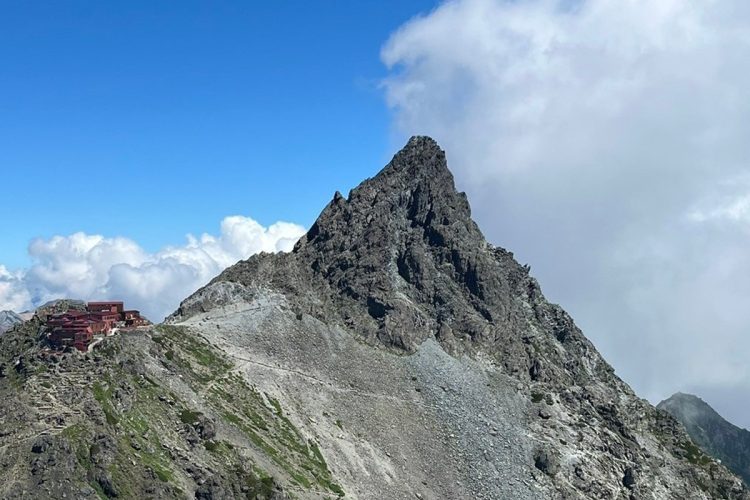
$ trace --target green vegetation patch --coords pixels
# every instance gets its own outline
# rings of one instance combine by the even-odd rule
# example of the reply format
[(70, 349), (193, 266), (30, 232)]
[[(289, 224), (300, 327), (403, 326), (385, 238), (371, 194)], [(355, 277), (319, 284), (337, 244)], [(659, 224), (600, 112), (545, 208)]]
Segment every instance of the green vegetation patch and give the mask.
[[(193, 426), (203, 418), (203, 413), (166, 387), (160, 379), (152, 379), (143, 371), (135, 353), (113, 342), (111, 363), (103, 364), (91, 383), (86, 384), (91, 396), (102, 410), (106, 424), (88, 419), (60, 431), (70, 444), (80, 468), (89, 481), (103, 470), (110, 478), (120, 498), (146, 498), (146, 489), (160, 496), (172, 498), (186, 497), (179, 489), (184, 473), (172, 450), (176, 442), (178, 447), (187, 444), (183, 429), (185, 425)], [(249, 438), (248, 445), (259, 450), (290, 472), (289, 476), (301, 486), (317, 489), (315, 477), (299, 465), (300, 460), (276, 439), (276, 423), (284, 427), (285, 417), (278, 401), (274, 408), (258, 393), (240, 382), (240, 378), (230, 372), (232, 365), (222, 360), (220, 354), (199, 336), (194, 339), (186, 338), (181, 329), (168, 328), (154, 336), (159, 340), (150, 348), (163, 352), (172, 351), (173, 360), (162, 359), (186, 383), (206, 398), (216, 412), (199, 408), (210, 416), (219, 415)], [(270, 498), (278, 488), (277, 483), (248, 459), (242, 449), (218, 438), (202, 441), (191, 451), (211, 470), (220, 471), (232, 485), (234, 494), (256, 498)], [(105, 498), (101, 485), (94, 481), (89, 484), (101, 498)], [(288, 439), (300, 440), (294, 432), (288, 431)], [(107, 439), (92, 441), (98, 434), (107, 434)], [(218, 382), (206, 387), (207, 380)]]
[(91, 470), (90, 448), (88, 444), (89, 440), (89, 435), (87, 429), (81, 422), (67, 427), (61, 431), (60, 435), (67, 440), (75, 451), (76, 459), (81, 466), (87, 470)]
[(704, 454), (696, 445), (688, 441), (680, 443), (680, 447), (684, 450), (686, 454), (686, 458), (690, 463), (700, 465), (707, 465), (711, 463), (711, 458)]
[(156, 334), (152, 336), (152, 340), (163, 348), (165, 359), (189, 373), (189, 380), (200, 385), (205, 385), (224, 375), (231, 369), (233, 365), (201, 338), (196, 336), (187, 329), (183, 327), (168, 325), (158, 325), (155, 329)]
[[(153, 402), (153, 395), (139, 391), (131, 409), (123, 414), (120, 418), (120, 422), (123, 432), (118, 432), (117, 443), (117, 456), (109, 470), (114, 483), (123, 490), (121, 497), (137, 497), (137, 491), (129, 491), (139, 471), (151, 470), (156, 478), (161, 482), (170, 483), (174, 481), (174, 475), (170, 458), (164, 450), (161, 437), (170, 432), (169, 416)], [(163, 421), (166, 425), (158, 425)]]
[[(138, 479), (151, 474), (161, 482), (170, 483), (169, 490), (175, 490), (175, 474), (172, 468), (172, 461), (162, 445), (162, 439), (171, 434), (173, 440), (181, 439), (173, 430), (177, 418), (173, 412), (169, 410), (157, 399), (166, 392), (156, 381), (141, 373), (132, 372), (122, 368), (130, 364), (119, 362), (110, 369), (108, 374), (99, 378), (91, 387), (92, 395), (102, 408), (108, 424), (117, 427), (116, 433), (111, 433), (116, 445), (115, 452), (107, 470), (121, 498), (142, 498), (141, 483)], [(99, 445), (95, 444), (76, 447), (77, 455), (80, 463), (90, 469), (92, 456), (99, 454)], [(119, 388), (127, 395), (128, 403), (124, 409), (115, 404), (114, 394)], [(72, 441), (85, 435), (85, 431), (76, 426), (62, 431), (70, 436)], [(80, 441), (87, 442), (84, 436)]]
[(321, 487), (337, 496), (343, 496), (345, 491), (335, 482), (319, 447), (314, 441), (306, 439), (287, 417), (279, 401), (267, 394), (263, 394), (245, 383), (243, 379), (232, 374), (222, 379), (221, 384), (215, 384), (209, 392), (209, 400), (222, 416), (224, 420), (245, 435), (253, 447), (260, 450), (288, 474), (298, 486), (309, 489)]
[(92, 389), (94, 397), (99, 403), (105, 415), (107, 423), (111, 425), (116, 425), (119, 420), (116, 414), (116, 412), (112, 403), (112, 399), (113, 389), (109, 383), (106, 388), (101, 382), (97, 381), (93, 385)]
[[(151, 338), (164, 366), (180, 376), (192, 389), (205, 397), (204, 403), (214, 410), (207, 413), (217, 415), (246, 438), (248, 446), (260, 452), (286, 473), (293, 483), (302, 488), (329, 491), (331, 496), (344, 496), (344, 491), (335, 483), (318, 444), (302, 435), (289, 419), (278, 400), (248, 385), (241, 376), (231, 371), (234, 365), (207, 341), (186, 328), (160, 324), (152, 330)], [(116, 369), (92, 384), (92, 392), (104, 412), (108, 424), (117, 426), (117, 451), (108, 471), (122, 498), (134, 498), (140, 495), (138, 478), (151, 474), (173, 491), (178, 483), (172, 459), (162, 443), (177, 442), (186, 438), (180, 434), (181, 425), (195, 425), (203, 415), (156, 381), (141, 373), (131, 373), (124, 369)], [(214, 462), (214, 467), (228, 471), (255, 496), (266, 497), (275, 491), (276, 484), (270, 475), (257, 470), (237, 448), (224, 440), (202, 440), (200, 451), (205, 450), (204, 459)], [(127, 404), (119, 405), (112, 395), (122, 386)], [(81, 449), (81, 460), (89, 459), (90, 449)], [(163, 403), (168, 398), (176, 403), (176, 409)], [(128, 356), (127, 352), (121, 350), (121, 356)], [(120, 361), (119, 366), (131, 366)]]
[(181, 421), (185, 424), (191, 425), (198, 422), (199, 418), (202, 414), (200, 412), (196, 412), (186, 409), (180, 411), (179, 417)]

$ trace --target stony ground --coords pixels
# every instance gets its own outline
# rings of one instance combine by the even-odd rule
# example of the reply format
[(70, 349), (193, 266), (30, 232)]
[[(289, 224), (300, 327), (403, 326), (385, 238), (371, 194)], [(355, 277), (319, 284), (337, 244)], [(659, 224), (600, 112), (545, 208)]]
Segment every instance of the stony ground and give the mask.
[[(692, 444), (674, 420), (627, 392), (611, 407), (595, 402), (597, 392), (611, 391), (606, 385), (563, 388), (512, 377), (490, 356), (451, 356), (432, 338), (408, 354), (370, 345), (341, 327), (327, 325), (307, 314), (297, 314), (281, 294), (265, 290), (237, 290), (240, 285), (219, 283), (204, 291), (212, 307), (177, 323), (192, 334), (202, 336), (236, 362), (246, 377), (290, 410), (290, 420), (319, 443), (333, 474), (350, 497), (370, 499), (429, 498), (483, 499), (528, 498), (621, 498), (625, 499), (748, 498), (740, 482)], [(221, 307), (216, 302), (220, 296), (234, 301)], [(625, 407), (630, 415), (616, 414)]]
[(213, 310), (182, 323), (190, 331), (206, 337), (237, 362), (245, 377), (289, 408), (295, 408), (289, 419), (319, 442), (334, 475), (351, 498), (395, 499), (406, 498), (547, 498), (550, 490), (543, 473), (534, 467), (532, 443), (522, 435), (527, 427), (522, 421), (532, 405), (499, 370), (468, 358), (457, 359), (450, 356), (434, 341), (425, 342), (415, 354), (406, 356), (365, 345), (340, 328), (332, 328), (308, 316), (296, 317), (281, 296), (268, 294), (249, 304)]

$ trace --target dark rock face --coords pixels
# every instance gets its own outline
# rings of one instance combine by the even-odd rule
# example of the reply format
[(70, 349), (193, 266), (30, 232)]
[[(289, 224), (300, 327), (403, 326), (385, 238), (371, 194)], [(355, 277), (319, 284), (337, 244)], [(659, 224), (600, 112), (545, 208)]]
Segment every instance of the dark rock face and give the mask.
[(48, 450), (53, 443), (53, 439), (49, 436), (41, 436), (35, 440), (31, 449), (32, 453), (39, 454), (44, 452)]
[(559, 459), (553, 452), (546, 450), (538, 450), (535, 454), (534, 460), (536, 468), (548, 475), (553, 476), (559, 472)]
[(101, 472), (97, 474), (95, 479), (97, 483), (101, 488), (103, 492), (107, 497), (111, 498), (118, 497), (119, 495), (113, 483), (111, 476), (105, 472)]
[(636, 483), (636, 471), (631, 467), (627, 467), (624, 473), (623, 480), (623, 485), (627, 488), (632, 490)]
[(746, 484), (750, 484), (750, 431), (738, 427), (727, 421), (705, 402), (696, 396), (688, 394), (678, 393), (658, 404), (657, 408), (666, 411), (684, 425), (693, 441), (707, 453), (719, 460), (730, 469), (743, 478)]
[(368, 334), (390, 345), (411, 351), (431, 334), (443, 336), (448, 343), (455, 341), (453, 330), (477, 339), (489, 334), (485, 327), (492, 318), (491, 307), (501, 303), (500, 297), (509, 295), (505, 283), (492, 283), (490, 269), (497, 266), (492, 254), (487, 252), (483, 236), (470, 216), (470, 209), (465, 195), (456, 191), (443, 151), (430, 138), (418, 137), (413, 139), (376, 178), (364, 182), (345, 199), (338, 193), (294, 250), (294, 254), (331, 288), (340, 306), (344, 320), (359, 319), (358, 311), (367, 310)]

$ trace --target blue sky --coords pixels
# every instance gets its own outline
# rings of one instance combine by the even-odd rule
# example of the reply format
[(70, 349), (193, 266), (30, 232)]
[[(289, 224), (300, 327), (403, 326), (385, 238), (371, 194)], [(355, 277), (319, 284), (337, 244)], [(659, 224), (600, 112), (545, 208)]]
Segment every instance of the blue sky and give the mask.
[(388, 35), (412, 16), (433, 9), (435, 1), (151, 2), (3, 2), (0, 32), (0, 170), (6, 187), (0, 200), (3, 245), (0, 249), (0, 263), (11, 269), (28, 265), (27, 244), (33, 238), (81, 232), (132, 238), (150, 252), (169, 244), (182, 244), (186, 233), (216, 232), (221, 218), (233, 214), (247, 214), (265, 225), (281, 219), (309, 225), (335, 190), (345, 191), (379, 170), (401, 140), (393, 135), (379, 82), (386, 73), (378, 54)]

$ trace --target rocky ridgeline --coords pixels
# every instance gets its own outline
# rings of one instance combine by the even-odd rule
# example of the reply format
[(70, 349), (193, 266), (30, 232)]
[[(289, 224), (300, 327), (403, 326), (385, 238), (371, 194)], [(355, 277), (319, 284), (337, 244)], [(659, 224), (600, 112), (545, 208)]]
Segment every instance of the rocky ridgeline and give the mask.
[(517, 263), (510, 252), (488, 244), (472, 219), (466, 196), (457, 192), (443, 152), (429, 137), (414, 137), (379, 175), (362, 183), (345, 198), (338, 193), (290, 254), (261, 254), (234, 265), (182, 303), (166, 324), (106, 339), (90, 353), (49, 354), (39, 348), (38, 317), (0, 338), (0, 497), (7, 498), (221, 498), (505, 499), (574, 498), (678, 499), (692, 498), (750, 498), (741, 481), (697, 448), (674, 418), (638, 398), (614, 373), (564, 311), (546, 301), (528, 268)]
[(738, 427), (727, 421), (705, 402), (696, 396), (682, 393), (677, 393), (666, 400), (659, 403), (656, 407), (669, 413), (683, 425), (694, 442), (704, 451), (719, 460), (730, 469), (743, 478), (746, 484), (750, 484), (750, 431)]

